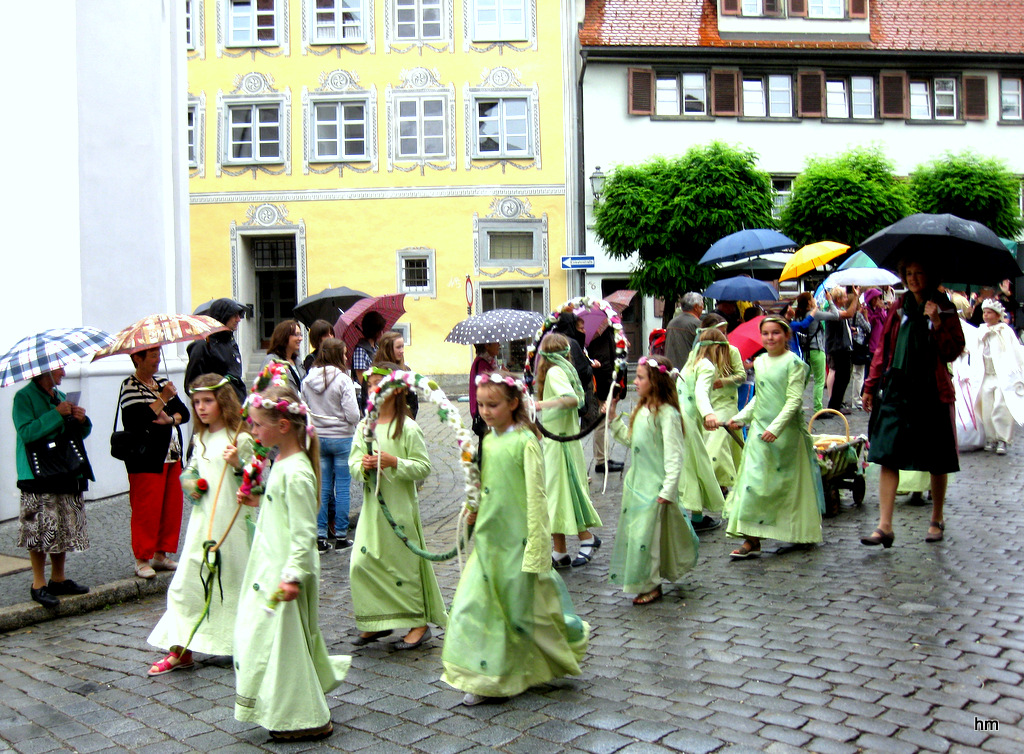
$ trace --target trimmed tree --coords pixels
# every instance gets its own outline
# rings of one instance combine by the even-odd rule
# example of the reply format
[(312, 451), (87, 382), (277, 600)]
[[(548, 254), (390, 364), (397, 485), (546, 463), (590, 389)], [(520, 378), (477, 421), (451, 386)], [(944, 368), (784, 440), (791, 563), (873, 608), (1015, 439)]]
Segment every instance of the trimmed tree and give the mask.
[(682, 157), (654, 158), (640, 165), (616, 167), (606, 180), (600, 201), (595, 207), (595, 233), (610, 256), (622, 260), (637, 255), (629, 286), (645, 295), (663, 298), (666, 302), (664, 325), (672, 318), (675, 302), (687, 291), (704, 289), (713, 279), (713, 269), (697, 263), (715, 240), (743, 228), (772, 227), (772, 190), (770, 176), (756, 168), (757, 155), (753, 151), (714, 142), (707, 145), (691, 147)]
[(854, 246), (874, 233), (913, 212), (909, 186), (895, 175), (892, 164), (878, 147), (853, 149), (836, 157), (808, 159), (806, 168), (795, 180), (791, 197), (782, 210), (781, 231), (802, 245), (823, 240), (834, 240)]
[(965, 219), (981, 222), (1000, 236), (1014, 238), (1023, 228), (1018, 203), (1019, 192), (1021, 188), (1020, 179), (1008, 169), (1005, 162), (997, 158), (983, 157), (969, 150), (958, 154), (947, 152), (943, 157), (921, 165), (911, 173), (910, 180), (915, 204), (918, 211), (932, 214), (949, 213)]

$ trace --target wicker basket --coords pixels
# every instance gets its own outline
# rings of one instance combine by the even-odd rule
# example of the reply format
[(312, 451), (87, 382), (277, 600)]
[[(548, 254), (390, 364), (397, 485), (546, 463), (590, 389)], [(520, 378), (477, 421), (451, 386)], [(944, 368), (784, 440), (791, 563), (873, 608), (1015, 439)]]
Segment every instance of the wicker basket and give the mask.
[[(821, 451), (828, 450), (832, 447), (837, 444), (850, 442), (849, 423), (845, 416), (841, 412), (831, 409), (823, 409), (814, 414), (810, 419), (807, 426), (808, 432), (812, 435), (812, 439), (816, 450)], [(814, 421), (822, 415), (828, 413), (835, 414), (843, 420), (845, 427), (845, 435), (825, 434), (819, 435), (815, 435), (812, 430)]]

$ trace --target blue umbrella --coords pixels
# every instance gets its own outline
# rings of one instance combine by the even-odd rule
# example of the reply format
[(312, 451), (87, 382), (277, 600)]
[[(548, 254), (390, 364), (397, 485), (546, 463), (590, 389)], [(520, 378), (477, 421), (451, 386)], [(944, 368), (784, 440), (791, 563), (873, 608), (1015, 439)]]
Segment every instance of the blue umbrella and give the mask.
[(703, 256), (700, 260), (700, 264), (722, 263), (736, 261), (769, 253), (795, 248), (797, 244), (791, 239), (776, 231), (768, 229), (745, 229), (726, 236), (715, 242)]
[(853, 268), (877, 268), (878, 265), (866, 254), (862, 251), (857, 251), (842, 263), (837, 269), (842, 270)]
[(778, 294), (774, 287), (765, 282), (744, 276), (737, 276), (715, 282), (703, 292), (704, 296), (715, 300), (734, 301), (753, 301), (778, 300)]

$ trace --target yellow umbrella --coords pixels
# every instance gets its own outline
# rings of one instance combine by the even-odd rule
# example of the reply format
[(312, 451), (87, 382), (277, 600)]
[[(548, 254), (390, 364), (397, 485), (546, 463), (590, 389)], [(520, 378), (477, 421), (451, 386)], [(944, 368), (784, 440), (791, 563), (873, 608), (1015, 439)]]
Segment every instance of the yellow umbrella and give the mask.
[(783, 269), (780, 275), (780, 281), (799, 277), (806, 273), (844, 253), (851, 247), (847, 245), (830, 241), (821, 241), (804, 246), (794, 253)]

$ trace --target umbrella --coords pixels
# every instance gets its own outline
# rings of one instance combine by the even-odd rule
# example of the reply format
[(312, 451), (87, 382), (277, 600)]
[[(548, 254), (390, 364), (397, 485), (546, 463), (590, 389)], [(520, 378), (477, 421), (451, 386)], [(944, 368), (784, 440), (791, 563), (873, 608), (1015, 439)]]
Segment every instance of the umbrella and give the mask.
[(715, 242), (703, 256), (698, 263), (703, 264), (730, 262), (757, 256), (768, 253), (794, 248), (796, 244), (793, 240), (776, 231), (768, 229), (745, 229), (726, 236)]
[(369, 294), (346, 287), (327, 288), (305, 298), (296, 305), (292, 310), (294, 317), (308, 327), (317, 319), (323, 319), (334, 325), (343, 311), (349, 309), (358, 301), (370, 297)]
[(823, 285), (826, 290), (836, 286), (877, 286), (896, 285), (900, 282), (900, 278), (889, 270), (871, 267), (852, 267), (834, 272), (825, 279)]
[(853, 268), (876, 268), (878, 265), (866, 254), (862, 251), (856, 251), (845, 260), (837, 269), (842, 270)]
[(637, 291), (626, 289), (620, 289), (604, 297), (604, 300), (610, 304), (614, 309), (620, 313), (629, 307)]
[(405, 312), (404, 302), (405, 294), (392, 294), (383, 296), (363, 298), (359, 300), (340, 316), (334, 327), (335, 336), (343, 340), (351, 353), (363, 335), (361, 327), (363, 318), (369, 311), (376, 311), (384, 317), (385, 322), (384, 329), (389, 330)]
[(847, 251), (851, 247), (841, 243), (829, 241), (821, 241), (816, 243), (805, 245), (794, 254), (781, 272), (779, 281), (799, 277), (813, 270)]
[(715, 300), (734, 301), (749, 301), (778, 300), (778, 293), (772, 285), (746, 276), (737, 276), (718, 281), (712, 284), (703, 292), (704, 296)]
[(94, 354), (94, 360), (118, 354), (130, 354), (169, 344), (205, 339), (212, 333), (228, 330), (222, 323), (211, 317), (203, 315), (171, 314), (154, 314), (143, 318), (123, 329), (113, 336), (113, 343)]
[(904, 218), (876, 233), (861, 244), (861, 249), (881, 267), (895, 268), (901, 258), (909, 254), (917, 254), (933, 266), (941, 278), (980, 283), (992, 283), (1021, 276), (1021, 269), (999, 237), (983, 224), (947, 214), (915, 214)]
[(537, 312), (508, 309), (495, 309), (465, 319), (458, 323), (445, 338), (445, 342), (469, 345), (484, 343), (506, 343), (512, 341), (532, 338), (543, 323), (543, 316)]
[(731, 332), (727, 336), (729, 343), (738, 349), (742, 358), (746, 361), (757, 352), (763, 349), (759, 326), (765, 316), (758, 316), (738, 326)]
[(52, 329), (22, 339), (0, 358), (0, 387), (5, 387), (20, 381), (27, 380), (66, 366), (71, 363), (88, 358), (101, 349), (113, 342), (113, 337), (104, 331), (90, 327)]
[[(197, 306), (193, 311), (193, 315), (203, 315), (210, 316), (211, 307), (214, 302), (220, 300), (219, 298), (209, 300)], [(241, 313), (244, 318), (247, 307), (232, 299), (231, 300)]]
[[(585, 345), (589, 346), (590, 342), (607, 328), (609, 324), (608, 318), (603, 310), (597, 304), (593, 304), (588, 308), (576, 311), (577, 316), (584, 322)], [(637, 292), (626, 289), (621, 289), (603, 298), (619, 315), (627, 308)]]

